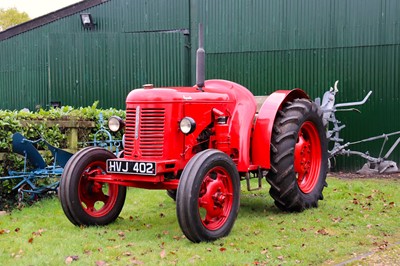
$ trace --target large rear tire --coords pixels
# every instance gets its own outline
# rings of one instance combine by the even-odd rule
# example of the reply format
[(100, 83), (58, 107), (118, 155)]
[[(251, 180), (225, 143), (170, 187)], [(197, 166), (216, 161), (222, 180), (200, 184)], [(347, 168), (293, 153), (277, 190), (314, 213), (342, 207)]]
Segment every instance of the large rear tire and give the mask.
[(323, 199), (322, 191), (327, 184), (326, 181), (328, 162), (326, 130), (323, 124), (322, 115), (322, 111), (316, 104), (305, 99), (298, 99), (293, 102), (286, 103), (278, 113), (275, 120), (271, 142), (271, 168), (267, 176), (267, 181), (271, 184), (270, 194), (275, 201), (275, 205), (283, 211), (302, 211), (305, 209), (318, 206), (318, 201)]
[(120, 213), (124, 205), (126, 194), (126, 187), (107, 183), (102, 183), (91, 180), (91, 178), (99, 174), (104, 174), (106, 167), (106, 160), (116, 158), (114, 154), (109, 151), (99, 147), (88, 147), (78, 152), (69, 160), (64, 169), (61, 179), (59, 189), (59, 196), (64, 213), (71, 222), (76, 225), (106, 225), (114, 221)]
[(193, 242), (212, 241), (225, 236), (229, 234), (237, 217), (240, 203), (240, 178), (236, 166), (230, 157), (226, 154), (220, 151), (211, 149), (203, 151), (195, 155), (189, 162), (183, 170), (178, 187), (176, 200), (178, 221), (183, 232), (187, 238)]

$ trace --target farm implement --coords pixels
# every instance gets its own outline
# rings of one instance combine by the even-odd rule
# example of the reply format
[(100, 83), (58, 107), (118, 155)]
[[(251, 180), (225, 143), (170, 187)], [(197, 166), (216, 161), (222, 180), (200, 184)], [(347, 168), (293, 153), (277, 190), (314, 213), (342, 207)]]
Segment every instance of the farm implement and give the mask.
[(99, 114), (98, 123), (100, 127), (99, 130), (96, 131), (93, 136), (93, 141), (83, 142), (79, 143), (80, 145), (87, 146), (101, 147), (108, 150), (113, 152), (114, 153), (118, 156), (120, 155), (120, 149), (122, 149), (122, 142), (124, 141), (120, 140), (114, 139), (111, 133), (104, 125), (105, 122), (102, 113)]
[[(387, 174), (399, 172), (396, 162), (388, 160), (389, 157), (400, 143), (400, 131), (380, 135), (353, 142), (346, 142), (340, 137), (340, 133), (346, 126), (337, 119), (335, 114), (339, 111), (359, 111), (353, 107), (365, 104), (373, 91), (369, 91), (362, 101), (335, 104), (335, 97), (338, 90), (337, 86), (339, 81), (336, 81), (333, 88), (332, 86), (329, 91), (325, 92), (321, 104), (320, 99), (316, 99), (316, 102), (321, 105), (321, 108), (325, 114), (323, 116), (324, 124), (332, 125), (327, 133), (327, 137), (333, 144), (332, 150), (328, 150), (330, 162), (334, 161), (336, 156), (341, 155), (349, 156), (354, 155), (359, 156), (367, 160), (367, 161), (357, 173), (364, 174)], [(372, 142), (370, 141), (382, 140), (382, 144), (378, 157), (370, 156), (369, 152), (362, 152), (349, 149), (350, 146), (362, 143)], [(385, 146), (391, 136), (399, 136), (397, 139), (383, 156)]]
[[(12, 151), (23, 156), (24, 158), (24, 163), (23, 170), (17, 171), (9, 170), (9, 176), (0, 177), (0, 181), (11, 180), (17, 180), (17, 184), (11, 190), (18, 190), (22, 197), (24, 193), (34, 198), (41, 194), (51, 191), (57, 191), (59, 184), (59, 179), (61, 176), (64, 166), (72, 155), (71, 153), (65, 151), (55, 147), (42, 138), (35, 140), (29, 140), (19, 133), (14, 133), (12, 137)], [(44, 159), (37, 149), (35, 145), (41, 143), (45, 145), (51, 153), (53, 157), (53, 162), (51, 165), (47, 165)], [(53, 181), (49, 181), (50, 178)]]

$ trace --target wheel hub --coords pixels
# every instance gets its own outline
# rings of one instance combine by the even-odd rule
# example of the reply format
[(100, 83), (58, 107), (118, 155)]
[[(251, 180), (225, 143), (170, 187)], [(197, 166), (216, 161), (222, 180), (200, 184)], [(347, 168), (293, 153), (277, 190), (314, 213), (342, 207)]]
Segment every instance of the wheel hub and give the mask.
[(312, 122), (306, 121), (299, 130), (297, 142), (294, 149), (294, 169), (297, 174), (297, 182), (301, 190), (305, 193), (310, 193), (314, 188), (318, 180), (319, 175), (319, 171), (321, 163), (321, 147), (320, 140), (317, 129)]
[(223, 192), (221, 192), (222, 190), (223, 183), (220, 181), (211, 179), (206, 182), (207, 184), (206, 188), (202, 191), (204, 191), (204, 195), (199, 198), (199, 205), (200, 207), (205, 209), (207, 213), (207, 217), (211, 219), (214, 219), (220, 215), (222, 211), (222, 209), (224, 205), (225, 196)]
[(312, 155), (311, 150), (311, 146), (309, 142), (310, 141), (305, 140), (303, 134), (300, 134), (299, 137), (298, 143), (296, 144), (295, 151), (295, 156), (300, 159), (295, 161), (296, 165), (295, 166), (296, 172), (301, 173), (303, 173), (298, 177), (302, 180), (304, 176), (305, 175), (309, 172), (311, 165), (311, 157)]
[(212, 197), (214, 204), (214, 209), (218, 207), (221, 208), (222, 208), (225, 201), (225, 196), (221, 191), (220, 193), (220, 188), (218, 188), (219, 191), (215, 193)]
[(229, 213), (231, 208), (232, 188), (231, 188), (228, 175), (224, 173), (219, 173), (213, 172), (211, 175), (210, 172), (203, 181), (200, 192), (199, 199), (199, 212), (202, 208), (205, 212), (205, 215), (201, 218), (203, 224), (209, 229), (214, 230), (223, 224)]
[(105, 184), (94, 181), (92, 178), (98, 175), (103, 173), (105, 168), (102, 162), (96, 162), (92, 164), (94, 165), (89, 165), (83, 173), (80, 181), (79, 190), (79, 196), (82, 206), (86, 213), (93, 217), (100, 217), (108, 213), (113, 207), (115, 203), (118, 189), (116, 185)]

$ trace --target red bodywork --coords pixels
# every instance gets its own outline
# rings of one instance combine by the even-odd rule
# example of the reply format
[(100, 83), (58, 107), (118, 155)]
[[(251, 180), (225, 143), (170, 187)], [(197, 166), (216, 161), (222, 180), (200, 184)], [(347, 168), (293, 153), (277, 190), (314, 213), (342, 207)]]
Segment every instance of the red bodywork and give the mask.
[[(270, 142), (273, 123), (276, 114), (283, 102), (297, 98), (308, 97), (304, 92), (298, 89), (290, 91), (279, 91), (270, 95), (262, 106), (257, 116), (256, 113), (256, 101), (251, 92), (241, 85), (225, 80), (207, 80), (202, 91), (196, 87), (148, 88), (133, 90), (126, 98), (126, 120), (124, 158), (116, 159), (120, 161), (151, 162), (156, 162), (156, 173), (152, 175), (110, 173), (93, 177), (98, 181), (151, 189), (176, 189), (178, 185), (180, 174), (190, 159), (201, 150), (214, 148), (223, 151), (231, 157), (237, 166), (238, 171), (242, 176), (249, 172), (261, 169), (270, 169)], [(179, 124), (184, 117), (192, 117), (196, 123), (196, 130), (190, 134), (186, 135), (181, 132)]]
[(309, 98), (307, 94), (300, 89), (295, 89), (293, 90), (280, 90), (273, 93), (269, 96), (263, 104), (258, 114), (256, 122), (254, 128), (253, 138), (252, 153), (253, 163), (259, 166), (264, 169), (270, 169), (270, 144), (274, 121), (276, 114), (284, 102), (291, 101), (297, 98)]

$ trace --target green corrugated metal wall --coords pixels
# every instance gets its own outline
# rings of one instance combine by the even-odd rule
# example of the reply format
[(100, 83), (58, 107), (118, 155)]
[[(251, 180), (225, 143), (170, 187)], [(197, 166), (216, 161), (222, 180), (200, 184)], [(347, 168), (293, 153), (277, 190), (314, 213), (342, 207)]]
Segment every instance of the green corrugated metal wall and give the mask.
[[(207, 78), (223, 78), (238, 82), (249, 88), (256, 95), (268, 94), (278, 89), (304, 88), (312, 98), (322, 95), (336, 80), (340, 80), (337, 102), (358, 101), (370, 90), (374, 91), (367, 104), (358, 108), (362, 113), (338, 113), (337, 117), (347, 125), (343, 135), (346, 140), (352, 141), (393, 131), (400, 130), (400, 119), (396, 118), (400, 111), (400, 68), (400, 1), (393, 0), (199, 0), (111, 0), (88, 10), (97, 22), (96, 30), (91, 31), (83, 30), (79, 18), (79, 13), (0, 42), (0, 91), (3, 97), (0, 108), (15, 108), (44, 106), (52, 100), (75, 106), (88, 105), (99, 99), (101, 106), (123, 108), (124, 100), (128, 91), (145, 83), (153, 83), (157, 86), (188, 85), (194, 83), (194, 61), (197, 44), (197, 26), (200, 21), (205, 25), (205, 46), (207, 54)], [(363, 160), (347, 160), (339, 162), (342, 168), (358, 168)], [(380, 149), (377, 145), (353, 146), (358, 150), (369, 150), (376, 156)], [(399, 147), (390, 159), (400, 162)]]
[(187, 76), (183, 61), (185, 50), (185, 36), (179, 32), (174, 33), (155, 33), (121, 34), (116, 33), (94, 34), (84, 36), (73, 34), (51, 34), (49, 38), (50, 48), (50, 56), (51, 98), (55, 100), (60, 99), (62, 103), (80, 106), (90, 104), (87, 100), (101, 99), (101, 105), (123, 108), (126, 95), (132, 89), (147, 83), (154, 83), (159, 86), (168, 86), (181, 85)]
[[(131, 1), (111, 0), (86, 11), (91, 13), (97, 24), (94, 31), (84, 30), (81, 25), (79, 14), (73, 15), (5, 40), (0, 43), (0, 57), (2, 61), (0, 68), (0, 90), (3, 96), (0, 108), (5, 109), (34, 108), (38, 106), (46, 107), (51, 101), (60, 101), (63, 105), (84, 106), (90, 105), (98, 99), (102, 107), (124, 108), (125, 98), (128, 92), (147, 83), (152, 83), (156, 86), (190, 85), (190, 59), (189, 38), (187, 34), (189, 26), (189, 2), (185, 0), (159, 0)], [(173, 15), (181, 9), (180, 15)]]
[[(278, 89), (291, 89), (297, 87), (304, 89), (313, 98), (321, 96), (336, 80), (340, 80), (337, 102), (357, 101), (363, 99), (369, 90), (373, 91), (371, 98), (364, 106), (359, 107), (361, 114), (354, 112), (337, 114), (338, 119), (347, 125), (342, 135), (346, 141), (355, 141), (373, 136), (400, 130), (400, 96), (400, 11), (400, 0), (355, 0), (349, 1), (327, 0), (286, 0), (276, 1), (254, 0), (245, 1), (239, 0), (203, 0), (192, 13), (196, 21), (193, 25), (200, 21), (204, 23), (206, 33), (205, 48), (207, 52), (207, 78), (221, 78), (235, 81), (247, 87), (256, 95), (268, 94)], [(356, 169), (361, 167), (365, 160), (356, 157), (348, 158), (339, 158), (339, 168)], [(371, 155), (378, 156), (382, 140), (367, 144), (350, 146), (353, 150), (370, 151)], [(400, 163), (400, 146), (389, 158)], [(396, 139), (392, 138), (386, 145), (386, 151)], [(193, 36), (193, 44), (197, 39)]]
[(22, 35), (17, 38), (4, 41), (0, 43), (0, 92), (1, 98), (0, 109), (11, 109), (27, 107), (32, 108), (41, 103), (47, 102), (47, 86), (48, 82), (47, 75), (47, 50), (41, 48), (46, 41), (39, 38), (33, 38), (28, 35)]

